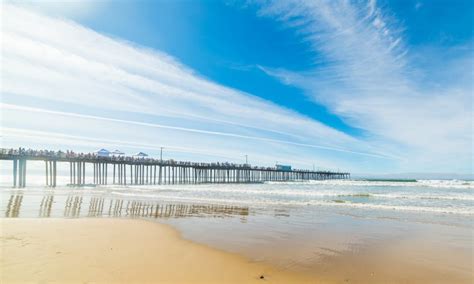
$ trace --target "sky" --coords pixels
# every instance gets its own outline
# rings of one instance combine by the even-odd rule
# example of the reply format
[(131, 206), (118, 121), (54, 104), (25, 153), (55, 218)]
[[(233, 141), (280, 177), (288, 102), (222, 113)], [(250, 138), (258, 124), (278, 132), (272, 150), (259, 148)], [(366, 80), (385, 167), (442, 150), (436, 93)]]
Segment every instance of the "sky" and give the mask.
[(297, 168), (342, 170), (354, 173), (472, 173), (474, 147), (473, 142), (473, 1), (374, 1), (324, 1), (310, 0), (290, 1), (104, 1), (3, 1), (1, 9), (1, 57), (0, 116), (1, 146), (90, 152), (100, 148), (119, 149), (129, 154), (141, 151), (157, 157), (162, 146), (164, 158), (177, 160), (245, 162), (245, 154), (251, 164), (272, 166), (276, 163), (290, 164)]

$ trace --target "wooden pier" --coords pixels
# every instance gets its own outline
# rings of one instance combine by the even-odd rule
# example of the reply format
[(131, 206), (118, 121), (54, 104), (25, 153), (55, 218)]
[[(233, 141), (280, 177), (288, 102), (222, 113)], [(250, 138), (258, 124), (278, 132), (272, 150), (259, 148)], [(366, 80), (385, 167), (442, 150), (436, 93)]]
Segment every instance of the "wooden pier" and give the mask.
[[(57, 187), (57, 163), (69, 163), (69, 185), (79, 186), (88, 185), (105, 185), (109, 184), (128, 185), (191, 184), (216, 183), (259, 183), (269, 181), (296, 181), (311, 180), (344, 179), (350, 178), (350, 174), (345, 172), (319, 171), (314, 171), (298, 169), (284, 170), (273, 167), (256, 167), (246, 164), (218, 163), (202, 163), (121, 156), (102, 157), (92, 154), (44, 151), (21, 151), (0, 149), (0, 160), (11, 160), (13, 165), (13, 187), (26, 187), (27, 161), (43, 161), (45, 165), (45, 185), (51, 187)], [(92, 168), (92, 176), (86, 176), (91, 173)]]

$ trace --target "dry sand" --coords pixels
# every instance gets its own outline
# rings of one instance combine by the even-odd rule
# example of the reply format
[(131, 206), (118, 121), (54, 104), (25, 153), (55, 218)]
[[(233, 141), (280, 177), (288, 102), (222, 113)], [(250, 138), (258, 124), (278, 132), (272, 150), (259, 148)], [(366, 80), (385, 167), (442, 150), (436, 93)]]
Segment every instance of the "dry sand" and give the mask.
[[(102, 283), (320, 283), (315, 277), (288, 271), (282, 271), (266, 264), (251, 262), (240, 256), (220, 251), (182, 239), (177, 231), (165, 225), (139, 220), (113, 219), (13, 219), (0, 219), (1, 254), (0, 259), (0, 283), (48, 282), (67, 283), (87, 282)], [(259, 278), (263, 275), (264, 279)]]

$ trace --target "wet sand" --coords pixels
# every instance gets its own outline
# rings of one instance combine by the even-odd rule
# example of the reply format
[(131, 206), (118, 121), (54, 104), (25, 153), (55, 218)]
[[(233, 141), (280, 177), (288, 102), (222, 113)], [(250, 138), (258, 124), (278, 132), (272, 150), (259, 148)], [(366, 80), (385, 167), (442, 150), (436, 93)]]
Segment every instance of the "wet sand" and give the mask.
[[(177, 231), (166, 225), (135, 219), (0, 219), (1, 252), (0, 259), (0, 283), (46, 282), (69, 283), (85, 282), (106, 283), (323, 283), (312, 277), (299, 273), (286, 271), (258, 262), (251, 262), (240, 256), (214, 249), (182, 239)], [(264, 279), (259, 278), (263, 275)]]

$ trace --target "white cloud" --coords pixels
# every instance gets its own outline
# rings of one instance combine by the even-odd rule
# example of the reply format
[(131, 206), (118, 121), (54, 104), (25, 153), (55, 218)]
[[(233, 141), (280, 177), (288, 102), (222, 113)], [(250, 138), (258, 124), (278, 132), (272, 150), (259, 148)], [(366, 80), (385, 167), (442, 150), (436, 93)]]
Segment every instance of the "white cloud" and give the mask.
[[(419, 70), (412, 64), (403, 40), (402, 28), (387, 17), (374, 1), (368, 1), (367, 5), (344, 1), (314, 1), (286, 1), (268, 2), (262, 5), (261, 15), (275, 18), (289, 26), (304, 34), (304, 40), (311, 42), (319, 61), (324, 60), (328, 64), (321, 65), (315, 64), (314, 70), (303, 73), (297, 73), (277, 68), (261, 68), (268, 74), (280, 78), (282, 82), (302, 87), (313, 100), (326, 106), (336, 114), (344, 118), (349, 124), (367, 130), (371, 136), (367, 141), (393, 151), (403, 157), (402, 170), (451, 171), (471, 172), (473, 155), (472, 150), (472, 66), (473, 60), (472, 51), (465, 53), (461, 60), (464, 71), (471, 74), (470, 79), (460, 82), (458, 78), (433, 87), (437, 82), (427, 82), (419, 78), (419, 74), (426, 70)], [(445, 61), (439, 65), (431, 68), (444, 69), (451, 65)]]
[(3, 12), (2, 43), (2, 142), (3, 146), (16, 146), (20, 144), (29, 147), (62, 146), (79, 150), (93, 150), (102, 144), (111, 145), (115, 143), (131, 150), (144, 148), (156, 151), (162, 144), (175, 150), (175, 158), (214, 159), (218, 157), (233, 157), (237, 161), (247, 153), (255, 163), (271, 165), (276, 160), (306, 167), (314, 163), (322, 167), (356, 169), (360, 161), (374, 160), (378, 163), (385, 163), (397, 157), (391, 153), (298, 114), (243, 92), (222, 86), (203, 78), (168, 55), (104, 36), (72, 22), (37, 14), (16, 6), (4, 4), (2, 8)]
[(23, 0), (19, 1), (13, 0), (4, 0), (3, 2), (17, 5), (26, 8), (39, 11), (40, 12), (52, 15), (77, 19), (85, 18), (93, 16), (95, 12), (105, 8), (109, 4), (109, 0), (60, 0), (62, 1), (54, 0)]

